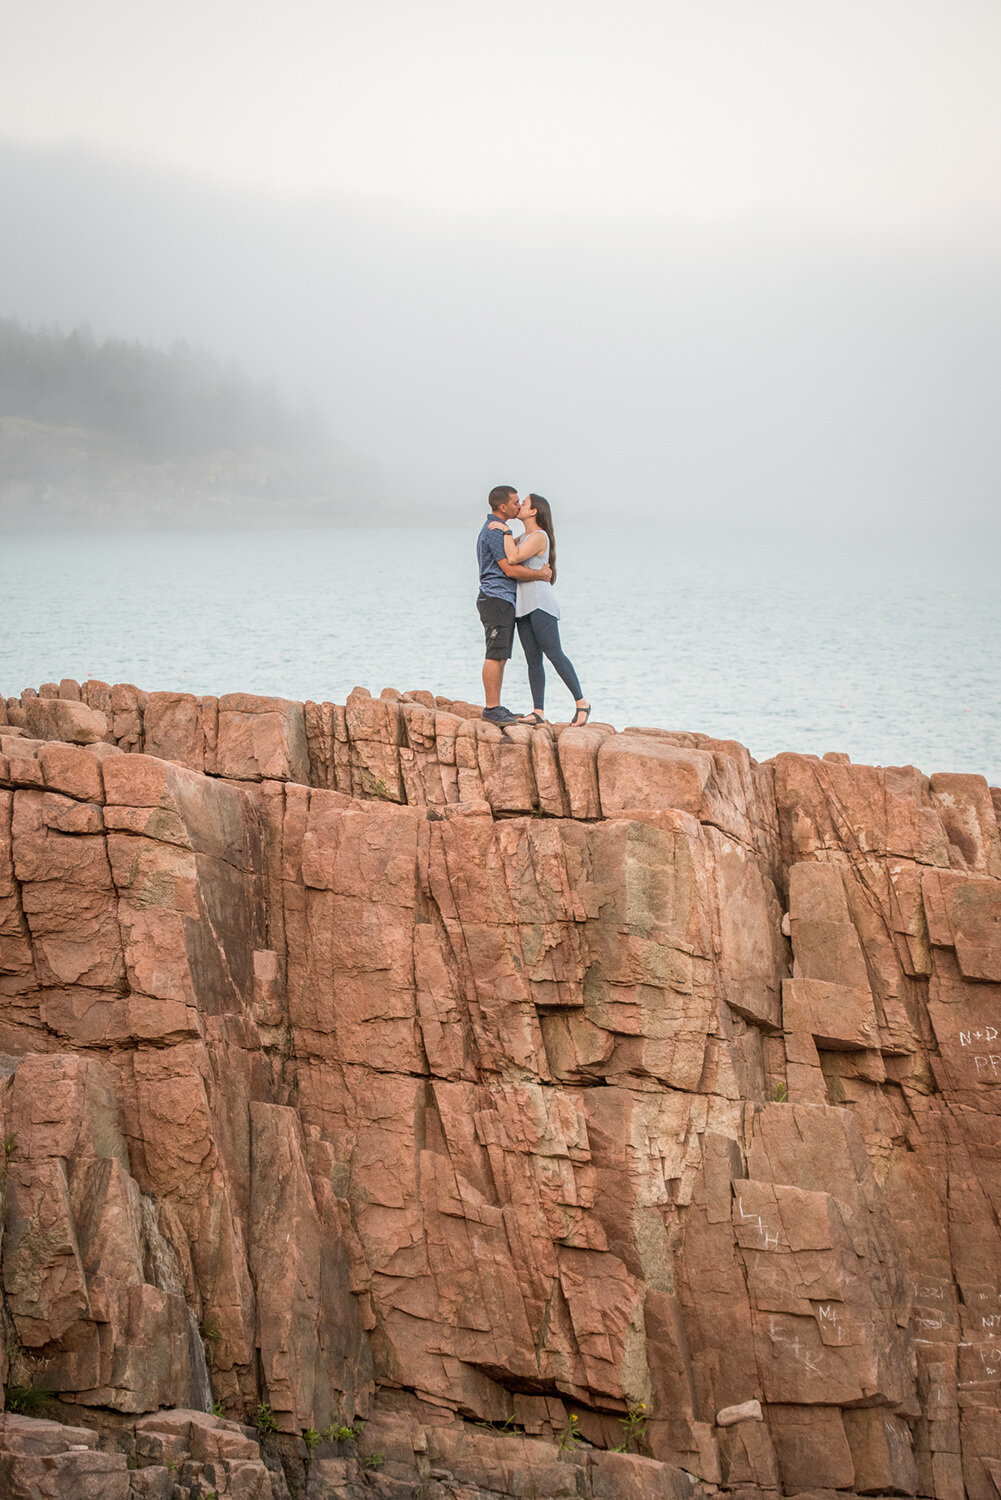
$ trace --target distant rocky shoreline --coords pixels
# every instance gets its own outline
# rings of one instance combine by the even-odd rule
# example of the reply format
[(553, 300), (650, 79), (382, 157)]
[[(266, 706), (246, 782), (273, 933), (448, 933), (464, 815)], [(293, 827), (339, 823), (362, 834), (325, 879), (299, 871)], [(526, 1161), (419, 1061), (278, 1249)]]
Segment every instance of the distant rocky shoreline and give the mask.
[(241, 451), (218, 450), (189, 458), (152, 463), (122, 452), (107, 434), (79, 428), (55, 428), (20, 418), (0, 418), (0, 444), (5, 458), (0, 480), (0, 532), (73, 530), (108, 531), (231, 528), (239, 529), (342, 524), (372, 489), (371, 475), (347, 461), (335, 476), (331, 464), (263, 447)]
[(181, 342), (166, 350), (120, 340), (96, 341), (89, 331), (24, 327), (11, 319), (0, 319), (0, 531), (104, 530), (331, 525), (379, 498), (375, 468), (331, 439), (317, 413), (291, 411), (271, 386), (252, 380), (237, 369)]

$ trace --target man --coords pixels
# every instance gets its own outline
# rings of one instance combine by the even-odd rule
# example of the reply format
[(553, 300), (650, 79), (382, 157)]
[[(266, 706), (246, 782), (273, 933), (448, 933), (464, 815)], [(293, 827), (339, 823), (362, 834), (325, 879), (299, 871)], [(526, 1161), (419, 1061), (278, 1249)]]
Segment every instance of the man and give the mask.
[[(505, 663), (511, 657), (515, 628), (515, 610), (518, 580), (533, 581), (552, 579), (549, 565), (540, 570), (509, 563), (504, 553), (504, 537), (511, 534), (508, 525), (520, 509), (518, 495), (512, 486), (496, 486), (488, 496), (489, 512), (477, 539), (480, 586), (477, 607), (484, 628), (486, 649), (482, 675), (485, 697), (484, 720), (501, 725), (517, 722), (517, 716), (501, 705), (500, 698)], [(505, 522), (503, 529), (490, 530), (491, 522)]]

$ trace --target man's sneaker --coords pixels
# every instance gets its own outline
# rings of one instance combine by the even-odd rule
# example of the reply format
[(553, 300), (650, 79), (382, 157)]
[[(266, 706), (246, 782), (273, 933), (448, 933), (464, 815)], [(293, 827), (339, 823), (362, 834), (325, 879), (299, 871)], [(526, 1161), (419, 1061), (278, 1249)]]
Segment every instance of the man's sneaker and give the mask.
[(482, 718), (491, 723), (499, 725), (505, 725), (517, 722), (517, 716), (505, 707), (500, 705), (495, 707), (485, 708), (482, 713)]

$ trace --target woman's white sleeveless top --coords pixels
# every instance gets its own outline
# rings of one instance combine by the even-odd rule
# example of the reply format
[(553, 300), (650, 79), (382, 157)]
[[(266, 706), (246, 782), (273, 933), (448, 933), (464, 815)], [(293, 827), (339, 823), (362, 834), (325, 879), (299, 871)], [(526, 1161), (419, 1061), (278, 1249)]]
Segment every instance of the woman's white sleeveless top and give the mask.
[[(560, 619), (560, 610), (555, 590), (549, 581), (517, 581), (516, 617), (521, 617), (537, 609)], [(525, 560), (524, 566), (531, 569), (540, 569), (548, 562), (550, 548), (548, 536), (546, 537), (543, 551)]]

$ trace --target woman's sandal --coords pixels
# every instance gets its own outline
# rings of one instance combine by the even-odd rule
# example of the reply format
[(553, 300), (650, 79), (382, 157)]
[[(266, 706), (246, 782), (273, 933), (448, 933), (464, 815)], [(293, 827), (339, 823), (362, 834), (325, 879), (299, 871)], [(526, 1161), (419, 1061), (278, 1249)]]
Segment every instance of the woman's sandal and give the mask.
[(591, 711), (591, 705), (587, 704), (586, 706), (577, 708), (570, 727), (583, 727), (588, 721)]
[(518, 723), (528, 726), (537, 727), (544, 725), (546, 722), (543, 716), (535, 710), (531, 713), (523, 716), (519, 718)]

